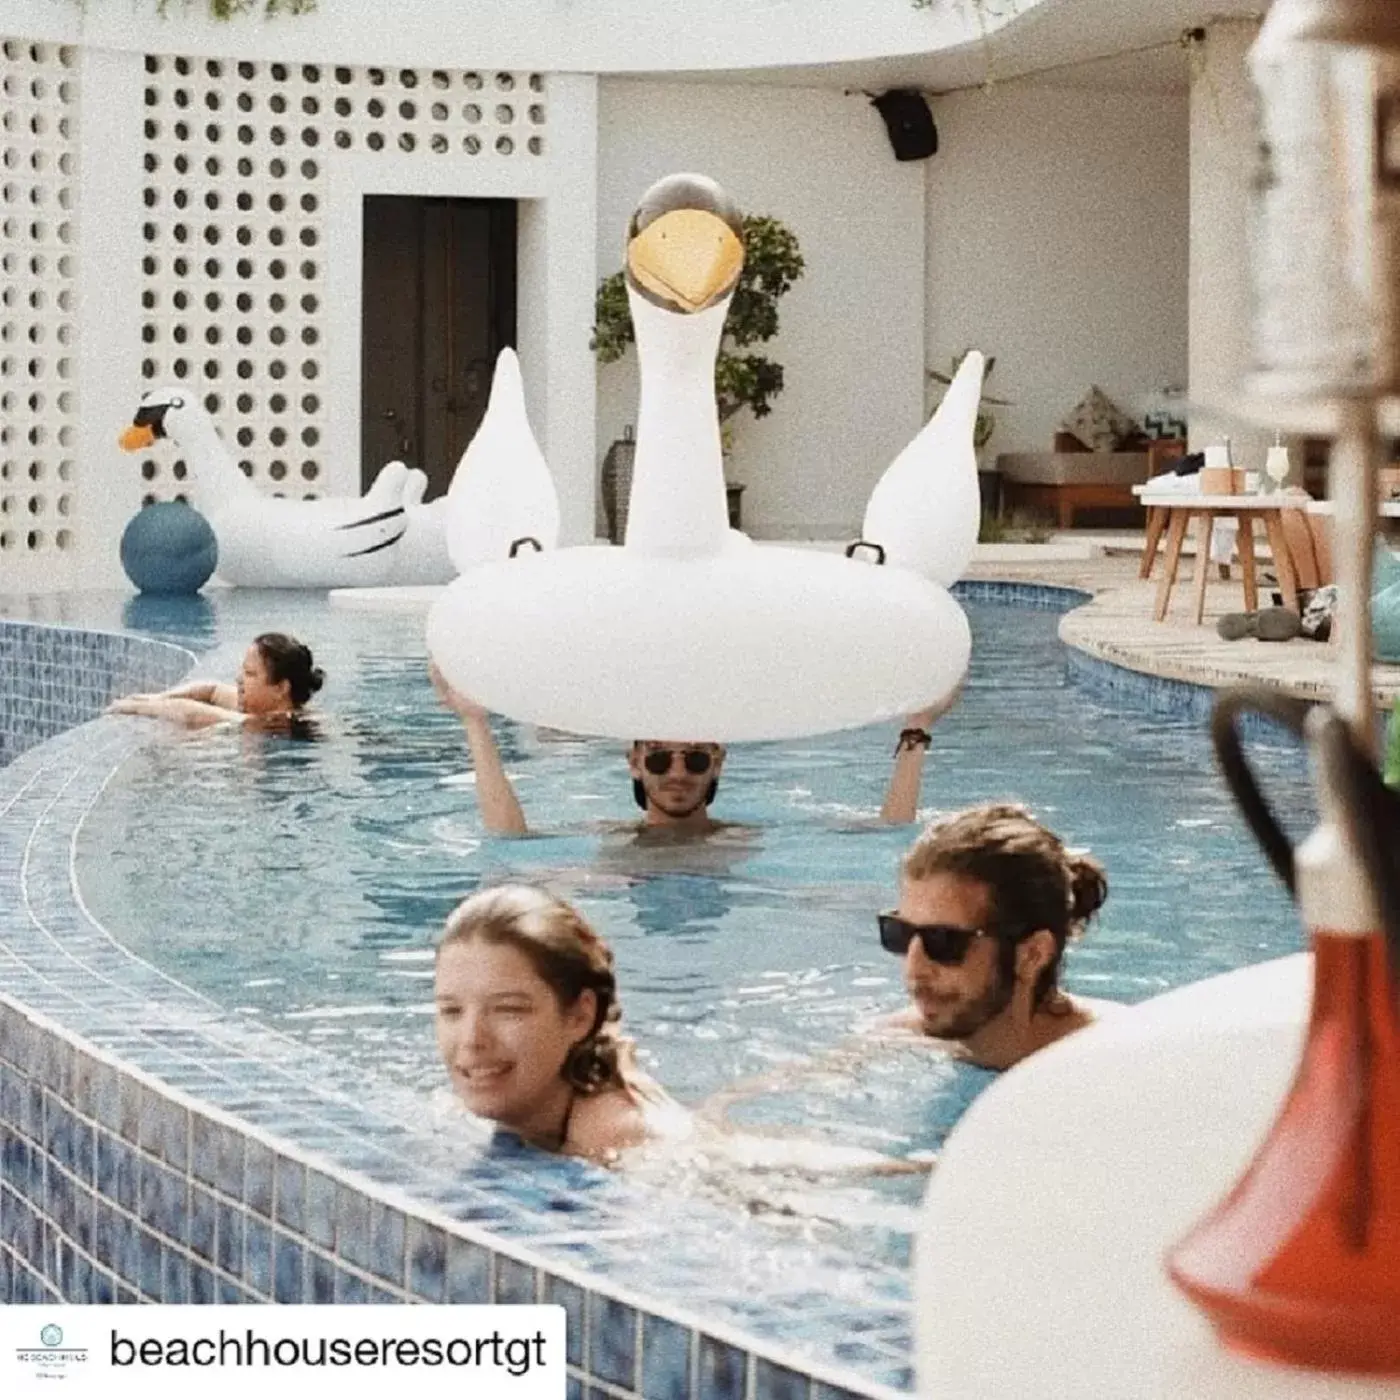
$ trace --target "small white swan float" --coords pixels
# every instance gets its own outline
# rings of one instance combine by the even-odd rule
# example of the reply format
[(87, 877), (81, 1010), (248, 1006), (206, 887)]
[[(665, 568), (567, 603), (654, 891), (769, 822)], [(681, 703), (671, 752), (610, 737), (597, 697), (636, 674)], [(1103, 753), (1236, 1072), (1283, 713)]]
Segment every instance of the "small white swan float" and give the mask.
[[(433, 578), (399, 578), (418, 559), (445, 556), (441, 512), (420, 504), (423, 486), (409, 487), (414, 474), (400, 461), (384, 465), (363, 497), (339, 497), (312, 501), (284, 499), (263, 494), (241, 473), (196, 394), (184, 387), (155, 389), (142, 396), (132, 423), (119, 439), (125, 451), (144, 451), (164, 437), (177, 445), (189, 466), (192, 503), (206, 516), (218, 540), (218, 577), (231, 585), (270, 588), (327, 588), (386, 585), (401, 582), (444, 582), (452, 573), (441, 561)], [(405, 551), (410, 532), (416, 532), (412, 556)]]
[[(947, 591), (916, 568), (951, 581), (964, 568), (976, 538), (976, 480), (968, 419), (966, 461), (935, 481), (926, 470), (958, 407), (930, 423), (877, 487), (879, 509), (866, 523), (867, 554), (887, 563), (751, 543), (729, 530), (713, 375), (721, 330), (743, 263), (741, 216), (721, 189), (703, 176), (677, 175), (649, 189), (630, 220), (626, 275), (639, 356), (641, 393), (628, 529), (623, 547), (535, 548), (500, 535), (466, 562), (453, 517), (448, 538), (464, 574), (446, 589), (428, 616), (430, 653), (453, 684), (495, 711), (569, 731), (627, 738), (657, 734), (734, 741), (795, 737), (880, 721), (932, 704), (949, 693), (965, 673), (971, 646), (966, 617)], [(924, 535), (907, 531), (887, 546), (871, 535), (888, 516), (905, 517), (931, 492), (944, 496), (943, 507), (923, 512)], [(947, 502), (970, 491), (973, 508)]]

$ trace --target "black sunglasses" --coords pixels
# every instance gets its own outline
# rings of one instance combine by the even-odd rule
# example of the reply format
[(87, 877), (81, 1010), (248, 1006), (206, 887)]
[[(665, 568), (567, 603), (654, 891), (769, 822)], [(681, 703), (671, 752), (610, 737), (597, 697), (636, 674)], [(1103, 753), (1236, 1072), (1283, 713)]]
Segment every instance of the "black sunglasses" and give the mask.
[(881, 947), (892, 954), (904, 956), (915, 938), (919, 940), (924, 954), (930, 961), (947, 966), (957, 966), (963, 962), (972, 944), (977, 938), (986, 936), (983, 930), (947, 924), (920, 925), (908, 922), (892, 912), (877, 914)]
[(643, 757), (643, 765), (648, 772), (655, 776), (663, 776), (671, 770), (674, 752), (681, 752), (685, 771), (694, 776), (702, 775), (709, 770), (714, 760), (714, 756), (710, 751), (699, 748), (688, 748), (678, 751), (667, 748), (655, 748), (646, 752)]

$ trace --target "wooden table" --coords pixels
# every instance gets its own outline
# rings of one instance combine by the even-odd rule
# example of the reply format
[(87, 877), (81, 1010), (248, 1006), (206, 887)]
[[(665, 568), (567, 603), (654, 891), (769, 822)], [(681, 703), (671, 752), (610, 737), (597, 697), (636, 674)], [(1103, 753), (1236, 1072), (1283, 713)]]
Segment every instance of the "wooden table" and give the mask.
[(1215, 495), (1157, 494), (1140, 488), (1136, 493), (1149, 512), (1148, 537), (1139, 576), (1148, 577), (1163, 533), (1166, 539), (1166, 565), (1156, 593), (1154, 616), (1159, 622), (1166, 617), (1187, 530), (1193, 517), (1198, 521), (1197, 550), (1193, 584), (1194, 616), (1198, 626), (1203, 620), (1206, 581), (1209, 573), (1210, 534), (1217, 517), (1233, 517), (1239, 522), (1238, 549), (1242, 569), (1245, 610), (1254, 612), (1258, 607), (1257, 563), (1252, 539), (1255, 521), (1263, 522), (1285, 603), (1296, 611), (1299, 605), (1296, 581), (1282, 531), (1281, 511), (1306, 508), (1307, 502), (1298, 496), (1279, 493), (1248, 495)]

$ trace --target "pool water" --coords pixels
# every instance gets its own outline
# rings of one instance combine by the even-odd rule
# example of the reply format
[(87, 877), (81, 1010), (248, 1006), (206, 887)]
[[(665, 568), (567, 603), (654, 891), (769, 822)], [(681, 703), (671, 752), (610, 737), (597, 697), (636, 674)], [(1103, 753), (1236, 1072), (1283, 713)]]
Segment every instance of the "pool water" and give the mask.
[[(444, 1084), (432, 1037), (431, 945), (448, 911), (476, 887), (511, 877), (542, 883), (576, 902), (615, 948), (625, 1023), (647, 1068), (678, 1098), (693, 1104), (736, 1080), (832, 1048), (865, 1019), (903, 1004), (898, 961), (879, 950), (873, 914), (894, 902), (896, 861), (914, 832), (876, 825), (897, 726), (730, 750), (714, 814), (753, 829), (703, 843), (644, 842), (613, 826), (635, 816), (620, 743), (566, 737), (498, 721), (496, 734), (535, 835), (510, 841), (482, 832), (459, 722), (434, 700), (418, 619), (329, 610), (323, 598), (228, 593), (191, 618), (150, 614), (144, 625), (213, 645), (206, 666), (228, 677), (252, 634), (275, 624), (307, 639), (331, 679), (318, 701), (325, 737), (305, 744), (222, 731), (185, 736), (149, 721), (152, 741), (125, 765), (85, 823), (77, 853), (77, 880), (93, 913), (130, 948), (224, 1005), (244, 1009), (383, 1080), (433, 1094)], [(1199, 725), (1108, 708), (1068, 682), (1054, 611), (968, 603), (974, 638), (972, 676), (959, 706), (939, 724), (925, 769), (924, 802), (931, 813), (990, 799), (1022, 799), (1073, 845), (1088, 846), (1107, 868), (1111, 893), (1102, 915), (1067, 958), (1064, 981), (1072, 991), (1129, 1001), (1302, 946), (1299, 923), (1229, 801)], [(882, 1054), (805, 1086), (746, 1102), (735, 1121), (792, 1127), (809, 1136), (901, 1154), (934, 1149), (990, 1075), (919, 1049)], [(917, 1182), (850, 1186), (848, 1220), (881, 1219), (879, 1250), (899, 1258)], [(1275, 804), (1306, 827), (1312, 812), (1302, 755), (1282, 744), (1255, 753)]]

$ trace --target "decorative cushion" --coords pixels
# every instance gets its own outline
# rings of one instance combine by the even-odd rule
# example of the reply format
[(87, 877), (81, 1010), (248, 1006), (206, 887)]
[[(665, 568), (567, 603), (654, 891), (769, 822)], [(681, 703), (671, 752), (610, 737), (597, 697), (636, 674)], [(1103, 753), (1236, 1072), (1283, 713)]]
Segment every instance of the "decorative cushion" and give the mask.
[(1115, 451), (1124, 442), (1140, 431), (1137, 424), (1105, 395), (1095, 384), (1085, 397), (1060, 425), (1062, 430), (1071, 434), (1093, 451)]

